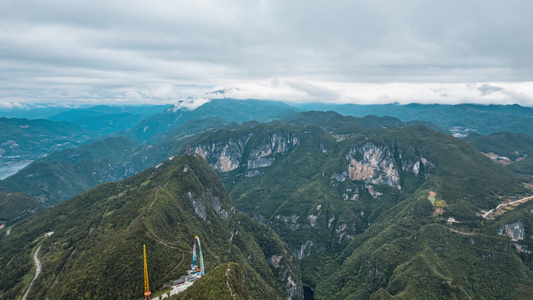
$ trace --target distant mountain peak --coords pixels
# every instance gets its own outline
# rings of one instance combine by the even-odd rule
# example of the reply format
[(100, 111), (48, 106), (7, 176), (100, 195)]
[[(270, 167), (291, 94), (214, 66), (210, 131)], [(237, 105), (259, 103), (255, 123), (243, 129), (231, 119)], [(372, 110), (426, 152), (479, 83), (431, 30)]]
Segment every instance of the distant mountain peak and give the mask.
[(218, 97), (216, 96), (221, 96), (225, 97), (228, 95), (226, 94), (231, 94), (232, 92), (236, 92), (241, 90), (237, 88), (224, 88), (226, 89), (221, 89), (212, 91), (207, 93), (207, 95), (213, 96)]
[(177, 101), (177, 103), (172, 106), (168, 109), (169, 111), (176, 112), (179, 110), (183, 110), (192, 111), (206, 103), (210, 102), (211, 100), (207, 98), (191, 97), (191, 96), (184, 99), (181, 99)]

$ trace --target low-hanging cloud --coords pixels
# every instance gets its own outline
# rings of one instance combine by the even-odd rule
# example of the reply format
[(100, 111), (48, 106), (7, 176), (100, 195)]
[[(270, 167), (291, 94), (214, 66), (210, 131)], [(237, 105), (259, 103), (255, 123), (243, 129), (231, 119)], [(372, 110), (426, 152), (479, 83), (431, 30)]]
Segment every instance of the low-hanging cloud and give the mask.
[(487, 95), (504, 90), (502, 87), (490, 85), (491, 84), (482, 84), (479, 88), (478, 86), (478, 91), (480, 91), (482, 95)]
[[(135, 103), (168, 102), (221, 87), (235, 87), (234, 96), (304, 101), (361, 102), (384, 101), (453, 102), (472, 101), (486, 103), (506, 103), (514, 101), (531, 105), (533, 94), (530, 87), (533, 80), (533, 34), (532, 1), (505, 2), (490, 1), (481, 5), (476, 1), (426, 1), (422, 0), (376, 1), (291, 1), (271, 0), (263, 1), (223, 0), (189, 1), (185, 0), (89, 1), (44, 0), (31, 2), (8, 0), (0, 3), (0, 99), (18, 99), (15, 103), (48, 102), (72, 102), (97, 103), (110, 101)], [(466, 83), (476, 86), (475, 93), (463, 87)]]

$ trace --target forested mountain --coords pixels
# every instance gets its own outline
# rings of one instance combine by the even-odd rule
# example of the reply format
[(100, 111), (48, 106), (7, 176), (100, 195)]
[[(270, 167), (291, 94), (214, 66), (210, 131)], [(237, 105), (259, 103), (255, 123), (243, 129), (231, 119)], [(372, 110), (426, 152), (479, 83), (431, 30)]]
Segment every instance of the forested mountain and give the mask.
[(208, 273), (220, 264), (226, 265), (230, 262), (238, 263), (246, 280), (245, 284), (250, 296), (255, 299), (301, 299), (302, 289), (297, 262), (280, 238), (269, 228), (236, 211), (230, 197), (215, 174), (200, 156), (181, 156), (166, 161), (157, 167), (148, 169), (122, 182), (103, 184), (62, 203), (16, 225), (9, 235), (0, 234), (0, 299), (15, 299), (23, 294), (33, 276), (31, 254), (39, 248), (38, 257), (42, 264), (42, 272), (33, 285), (29, 293), (29, 298), (52, 298), (57, 299), (90, 298), (134, 299), (143, 296), (143, 278), (142, 247), (146, 244), (151, 287), (155, 288), (185, 273), (192, 258), (192, 243), (195, 235), (201, 238), (206, 269)]
[(246, 278), (241, 267), (235, 263), (229, 263), (220, 265), (212, 271), (201, 278), (192, 286), (183, 292), (175, 296), (168, 298), (171, 299), (196, 299), (241, 300), (251, 299), (251, 296), (246, 285)]
[(0, 190), (0, 225), (9, 226), (18, 221), (35, 213), (44, 208), (40, 203), (30, 196), (25, 194), (19, 193), (13, 193), (9, 194), (4, 192)]
[(150, 165), (143, 165), (138, 170), (133, 163), (129, 165), (125, 164), (119, 167), (115, 164), (124, 160), (141, 150), (135, 142), (124, 137), (117, 137), (94, 142), (79, 148), (74, 148), (53, 153), (34, 162), (22, 170), (0, 182), (0, 188), (10, 192), (22, 192), (27, 193), (35, 197), (43, 204), (48, 206), (56, 204), (60, 201), (68, 199), (88, 189), (105, 182), (118, 181), (126, 178), (160, 161), (165, 158), (158, 159), (156, 162), (152, 161)]
[(80, 145), (89, 140), (94, 134), (74, 124), (66, 122), (56, 122), (45, 120), (11, 119), (2, 117), (0, 120), (0, 162), (6, 162), (14, 160), (29, 159), (34, 159), (43, 155), (64, 149)]
[(140, 144), (137, 140), (121, 136), (107, 138), (80, 147), (53, 153), (35, 161), (17, 173), (1, 181), (0, 187), (10, 192), (24, 192), (36, 197), (43, 205), (54, 205), (61, 201), (66, 200), (88, 189), (105, 182), (112, 182), (125, 179), (145, 169), (156, 165), (170, 156), (175, 155), (182, 142), (192, 134), (215, 129), (228, 123), (216, 118), (210, 118), (205, 120), (192, 120), (187, 122), (180, 127), (170, 130), (168, 135), (161, 136), (158, 143), (151, 145)]
[[(527, 196), (531, 192), (521, 184), (521, 180), (503, 167), (498, 165), (466, 143), (449, 135), (436, 132), (422, 126), (388, 128), (370, 124), (364, 128), (365, 119), (346, 117), (330, 113), (311, 112), (302, 114), (291, 123), (274, 122), (202, 134), (190, 142), (195, 153), (200, 154), (220, 175), (235, 201), (237, 208), (274, 229), (302, 262), (304, 279), (315, 287), (318, 299), (385, 297), (394, 296), (433, 298), (442, 295), (461, 297), (493, 294), (478, 291), (477, 285), (497, 285), (502, 289), (498, 297), (522, 295), (518, 287), (523, 288), (531, 281), (529, 267), (522, 263), (506, 239), (492, 232), (493, 237), (473, 236), (481, 242), (472, 245), (462, 242), (476, 228), (484, 228), (481, 212), (490, 210), (506, 199)], [(479, 278), (475, 273), (459, 272), (463, 256), (485, 255), (486, 251), (496, 251), (501, 258), (496, 265), (482, 265), (476, 268), (486, 277)], [(508, 263), (519, 272), (516, 276), (505, 278), (495, 275), (495, 268), (508, 269)], [(436, 286), (421, 294), (413, 287)], [(412, 272), (423, 272), (427, 277), (412, 279)], [(472, 257), (473, 261), (480, 264), (479, 257)], [(430, 255), (438, 258), (426, 262)], [(327, 126), (317, 127), (322, 120)], [(442, 267), (436, 272), (434, 263)], [(491, 249), (503, 243), (507, 246)], [(404, 269), (404, 264), (414, 265)], [(435, 248), (428, 253), (427, 247)], [(452, 230), (467, 232), (462, 234)]]
[(402, 105), (396, 104), (374, 105), (341, 104), (343, 105), (317, 103), (307, 104), (297, 105), (298, 109), (307, 110), (334, 111), (344, 115), (362, 117), (367, 115), (390, 116), (398, 118), (404, 121), (426, 121), (431, 122), (445, 129), (453, 131), (457, 136), (464, 137), (472, 132), (477, 132), (484, 135), (502, 131), (506, 131), (518, 133), (523, 133), (533, 136), (533, 108), (525, 107), (516, 104), (512, 105), (489, 105), (467, 104), (450, 105), (436, 104), (414, 104)]
[(492, 153), (509, 158), (510, 161), (514, 161), (522, 159), (533, 153), (533, 137), (521, 133), (501, 132), (497, 132), (485, 136), (474, 133), (463, 139), (484, 153)]
[[(38, 286), (46, 291), (35, 296), (69, 296), (69, 290), (79, 286), (91, 298), (127, 292), (128, 286), (101, 292), (86, 280), (83, 286), (78, 278), (108, 277), (116, 271), (134, 273), (130, 262), (113, 263), (103, 271), (95, 267), (100, 261), (87, 258), (98, 251), (134, 253), (129, 248), (141, 243), (139, 237), (147, 234), (158, 242), (156, 265), (158, 269), (171, 260), (165, 244), (185, 252), (190, 250), (190, 244), (171, 244), (174, 239), (189, 239), (179, 226), (200, 230), (217, 254), (209, 258), (211, 266), (222, 265), (201, 283), (228, 296), (224, 287), (230, 281), (215, 274), (227, 271), (229, 261), (237, 261), (242, 268), (230, 267), (230, 273), (237, 278), (245, 277), (246, 287), (236, 281), (231, 282), (243, 298), (283, 297), (283, 289), (298, 298), (301, 293), (298, 266), (302, 269), (302, 279), (315, 289), (315, 299), (384, 299), (401, 298), (512, 299), (523, 298), (531, 292), (533, 255), (528, 237), (533, 236), (529, 180), (512, 172), (527, 174), (533, 138), (521, 133), (501, 132), (484, 136), (474, 133), (462, 140), (451, 136), (448, 123), (441, 127), (425, 121), (402, 121), (396, 118), (371, 115), (360, 118), (329, 112), (312, 111), (297, 113), (281, 103), (265, 103), (261, 122), (250, 121), (245, 112), (261, 115), (254, 101), (213, 101), (193, 110), (174, 107), (136, 127), (124, 136), (108, 138), (82, 147), (51, 154), (0, 183), (0, 188), (10, 192), (27, 191), (45, 204), (53, 205), (80, 193), (72, 199), (10, 227), (11, 234), (0, 239), (0, 247), (8, 242), (23, 250), (16, 254), (21, 265), (13, 266), (2, 260), (7, 268), (4, 285), (10, 295), (20, 295), (31, 277), (30, 251), (42, 242), (44, 261), (50, 263), (56, 274), (43, 276)], [(203, 210), (181, 188), (189, 186), (187, 180), (174, 186), (170, 182), (180, 182), (192, 165), (200, 166), (202, 187), (193, 185), (205, 199), (212, 199), (212, 191), (221, 189), (207, 184), (218, 180), (199, 156), (217, 173), (233, 199), (236, 208), (274, 230), (281, 238), (236, 211), (228, 221), (213, 221), (207, 216), (205, 228), (189, 219), (185, 198), (193, 204), (193, 211), (202, 220)], [(272, 279), (288, 274), (264, 264), (281, 254), (295, 258), (288, 263), (294, 285), (288, 285), (287, 277), (277, 284)], [(238, 231), (243, 239), (230, 254), (220, 246)], [(162, 194), (174, 208), (147, 206)], [(196, 155), (168, 161), (171, 156), (184, 153), (188, 144)], [(158, 285), (178, 273), (179, 269), (153, 278)], [(488, 107), (486, 114), (501, 110), (511, 115), (516, 107)], [(499, 165), (486, 156), (509, 157), (510, 164)], [(73, 279), (57, 286), (51, 278), (62, 278), (63, 271)], [(119, 183), (108, 183), (86, 192), (82, 192), (105, 181), (118, 181), (142, 172)], [(128, 240), (108, 246), (102, 245), (108, 238)], [(267, 258), (258, 260), (243, 259), (247, 253)], [(82, 277), (76, 270), (84, 270), (94, 275)], [(52, 231), (53, 235), (42, 239), (42, 233)], [(198, 286), (186, 294), (200, 293)], [(264, 247), (277, 245), (274, 253)], [(132, 220), (144, 217), (139, 226)], [(89, 254), (77, 256), (79, 249)], [(184, 217), (184, 225), (175, 220)]]
[(274, 120), (283, 118), (294, 114), (296, 109), (284, 103), (275, 101), (251, 100), (214, 99), (194, 109), (183, 107), (178, 104), (170, 107), (161, 113), (152, 116), (139, 123), (132, 131), (131, 135), (144, 141), (150, 140), (152, 136), (165, 134), (165, 132), (181, 126), (190, 120), (198, 120), (215, 117), (228, 122), (234, 122), (241, 123), (252, 120), (263, 122), (268, 122)]
[(47, 118), (53, 121), (66, 121), (74, 123), (81, 127), (101, 135), (106, 135), (121, 130), (127, 130), (132, 128), (146, 118), (163, 111), (169, 105), (155, 105), (133, 106), (114, 106), (100, 105), (95, 107), (72, 109)]
[[(111, 137), (79, 148), (53, 153), (34, 162), (17, 173), (0, 182), (0, 188), (10, 192), (22, 192), (30, 194), (46, 205), (53, 205), (104, 182), (111, 182), (124, 179), (158, 163), (175, 154), (184, 139), (195, 133), (216, 129), (227, 125), (231, 122), (243, 122), (255, 118), (266, 121), (287, 116), (294, 112), (288, 105), (279, 102), (251, 100), (213, 100), (193, 110), (174, 106), (145, 120), (128, 132), (122, 133), (127, 137), (121, 136)], [(101, 113), (111, 116), (119, 110), (138, 112), (142, 108), (136, 107), (123, 108), (102, 106), (68, 111), (55, 118), (74, 120), (88, 111), (90, 116)], [(101, 122), (100, 117), (87, 118), (93, 122)], [(151, 107), (152, 110), (159, 107)]]

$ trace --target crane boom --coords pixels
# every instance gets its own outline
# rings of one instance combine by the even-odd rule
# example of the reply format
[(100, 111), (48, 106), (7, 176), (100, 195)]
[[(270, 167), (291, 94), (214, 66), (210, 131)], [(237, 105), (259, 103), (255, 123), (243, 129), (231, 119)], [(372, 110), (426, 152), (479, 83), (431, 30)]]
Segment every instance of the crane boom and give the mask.
[(147, 266), (146, 249), (144, 244), (143, 246), (144, 265), (144, 287), (145, 293), (144, 291), (145, 299), (145, 300), (148, 299), (149, 300), (151, 292), (150, 293), (149, 288), (148, 273)]

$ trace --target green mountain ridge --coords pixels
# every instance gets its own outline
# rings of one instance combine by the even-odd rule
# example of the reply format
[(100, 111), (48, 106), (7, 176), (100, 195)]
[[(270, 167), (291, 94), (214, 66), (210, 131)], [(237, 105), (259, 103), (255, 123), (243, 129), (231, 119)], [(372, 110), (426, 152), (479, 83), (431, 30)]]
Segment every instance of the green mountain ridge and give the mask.
[(9, 236), (0, 235), (0, 298), (11, 299), (22, 295), (32, 275), (31, 251), (41, 245), (39, 256), (44, 269), (30, 291), (29, 298), (101, 298), (130, 299), (142, 296), (142, 245), (147, 244), (150, 285), (156, 288), (186, 272), (191, 255), (192, 242), (195, 235), (201, 237), (207, 272), (219, 264), (230, 262), (239, 263), (247, 280), (247, 288), (253, 298), (281, 299), (286, 297), (301, 299), (301, 287), (298, 266), (283, 242), (268, 228), (235, 211), (230, 198), (219, 180), (202, 158), (193, 156), (181, 156), (165, 162), (157, 168), (151, 168), (121, 182), (103, 184), (13, 226)]
[(67, 122), (56, 122), (45, 120), (11, 119), (2, 117), (0, 120), (0, 162), (16, 161), (26, 159), (34, 159), (56, 151), (80, 145), (86, 142), (91, 138), (94, 137), (94, 133)]
[[(82, 162), (102, 160), (110, 153), (108, 162), (122, 172), (128, 168), (137, 172), (144, 166), (158, 165), (118, 183), (104, 184), (11, 227), (11, 236), (0, 235), (0, 250), (8, 249), (8, 254), (0, 256), (1, 289), (9, 295), (20, 295), (31, 278), (31, 252), (40, 243), (43, 266), (51, 266), (55, 273), (44, 275), (34, 286), (47, 291), (35, 295), (42, 299), (44, 295), (69, 297), (72, 289), (87, 293), (84, 298), (123, 294), (142, 293), (139, 282), (142, 272), (129, 260), (115, 261), (110, 257), (139, 256), (142, 237), (153, 240), (151, 268), (166, 270), (162, 274), (149, 270), (155, 287), (185, 272), (185, 265), (176, 266), (190, 249), (191, 237), (199, 233), (203, 247), (215, 252), (205, 253), (209, 268), (217, 266), (216, 272), (203, 279), (205, 289), (192, 289), (181, 297), (210, 298), (209, 289), (218, 297), (231, 297), (225, 272), (230, 261), (236, 261), (241, 267), (230, 268), (237, 296), (256, 299), (281, 298), (288, 294), (301, 298), (300, 277), (315, 290), (315, 299), (526, 299), (531, 293), (533, 258), (533, 201), (507, 208), (503, 215), (485, 219), (482, 214), (501, 203), (532, 195), (514, 167), (529, 161), (528, 157), (503, 168), (478, 151), (487, 151), (518, 158), (530, 154), (528, 135), (505, 132), (482, 136), (474, 134), (462, 140), (453, 137), (444, 129), (427, 122), (404, 122), (392, 117), (367, 116), (363, 118), (345, 117), (333, 112), (310, 111), (265, 124), (253, 121), (238, 124), (213, 116), (204, 120), (190, 120), (179, 127), (149, 134), (148, 145), (120, 143), (122, 138), (113, 138), (91, 146), (51, 155), (41, 163), (68, 164), (78, 168)], [(481, 113), (491, 114), (501, 109), (508, 114), (521, 113), (520, 107), (487, 107)], [(119, 273), (134, 274), (119, 291), (112, 287)], [(184, 153), (186, 144), (198, 155), (180, 157), (158, 163), (177, 153)], [(100, 288), (94, 283), (98, 278), (112, 278)], [(188, 179), (189, 166), (193, 168), (197, 180)], [(221, 179), (235, 204), (229, 198), (216, 175)], [(95, 257), (105, 252), (105, 264)], [(55, 231), (50, 237), (43, 238), (43, 233)], [(478, 110), (476, 105), (467, 106), (468, 110)], [(70, 183), (79, 180), (72, 174)], [(138, 164), (124, 165), (137, 159)], [(236, 212), (234, 206), (248, 215)]]
[[(525, 295), (521, 291), (531, 283), (529, 267), (521, 262), (507, 239), (494, 233), (490, 236), (475, 235), (476, 244), (471, 245), (463, 235), (447, 228), (447, 220), (453, 218), (452, 229), (467, 232), (484, 227), (486, 222), (479, 214), (496, 206), (506, 198), (527, 196), (531, 192), (522, 185), (520, 178), (491, 160), (463, 141), (446, 134), (439, 133), (422, 126), (399, 127), (371, 126), (367, 128), (360, 125), (361, 120), (328, 113), (302, 113), (294, 125), (278, 122), (218, 131), (197, 136), (190, 144), (194, 152), (202, 155), (223, 180), (239, 209), (274, 229), (301, 261), (304, 281), (315, 287), (315, 299), (356, 299), (397, 297), (402, 298), (459, 298), (512, 299)], [(490, 253), (496, 253), (500, 258), (495, 266), (483, 264)], [(498, 293), (478, 289), (478, 284), (500, 288)], [(518, 275), (502, 278), (500, 270), (516, 270)], [(328, 130), (315, 125), (323, 121)], [(469, 257), (472, 261), (466, 264), (461, 257)], [(430, 286), (425, 293), (419, 289)]]
[(466, 136), (465, 134), (471, 132), (477, 132), (484, 135), (502, 131), (508, 131), (516, 133), (523, 133), (533, 136), (533, 124), (532, 120), (533, 108), (521, 106), (517, 104), (509, 105), (490, 105), (468, 104), (447, 105), (441, 104), (421, 104), (413, 103), (405, 105), (395, 104), (373, 105), (341, 104), (311, 103), (300, 104), (295, 106), (303, 110), (334, 111), (347, 116), (363, 117), (367, 115), (390, 116), (398, 118), (404, 121), (424, 121), (431, 122), (445, 129), (453, 131), (458, 134)]
[(212, 100), (193, 110), (180, 107), (180, 105), (175, 105), (158, 114), (152, 116), (146, 119), (141, 122), (131, 130), (130, 135), (143, 141), (150, 140), (154, 134), (161, 135), (170, 130), (177, 128), (191, 120), (197, 120), (215, 117), (230, 122), (242, 123), (253, 120), (261, 122), (267, 122), (289, 116), (296, 112), (295, 108), (282, 102), (261, 100), (212, 99)]
[(196, 300), (219, 299), (221, 300), (226, 299), (230, 300), (233, 299), (239, 300), (252, 299), (247, 287), (246, 286), (246, 278), (242, 269), (237, 263), (229, 263), (218, 266), (212, 271), (195, 282), (194, 285), (178, 295), (169, 297), (169, 299), (192, 299)]
[(157, 164), (175, 154), (182, 142), (192, 135), (202, 132), (213, 130), (220, 126), (228, 124), (220, 119), (210, 118), (205, 120), (190, 120), (181, 126), (170, 131), (170, 136), (161, 135), (161, 140), (152, 146), (141, 144), (137, 141), (124, 136), (109, 137), (80, 147), (56, 152), (35, 161), (17, 173), (5, 179), (0, 181), (0, 188), (10, 192), (22, 192), (27, 193), (38, 199), (42, 203), (48, 206), (57, 204), (104, 182), (115, 182), (129, 177)]
[(43, 207), (40, 203), (30, 196), (22, 193), (12, 193), (8, 194), (0, 190), (0, 225), (6, 225), (8, 226), (29, 216), (43, 209)]
[(151, 116), (164, 110), (169, 105), (155, 105), (133, 106), (114, 106), (100, 105), (95, 107), (73, 109), (65, 111), (50, 117), (47, 119), (54, 121), (66, 121), (74, 123), (81, 127), (91, 131), (96, 132), (100, 135), (106, 135), (121, 130), (127, 130), (132, 128), (143, 120)]

